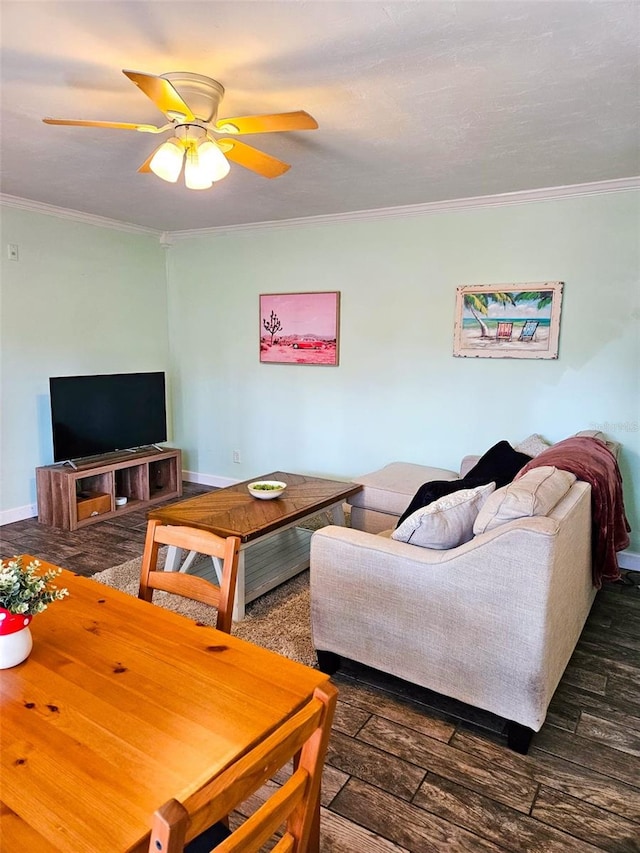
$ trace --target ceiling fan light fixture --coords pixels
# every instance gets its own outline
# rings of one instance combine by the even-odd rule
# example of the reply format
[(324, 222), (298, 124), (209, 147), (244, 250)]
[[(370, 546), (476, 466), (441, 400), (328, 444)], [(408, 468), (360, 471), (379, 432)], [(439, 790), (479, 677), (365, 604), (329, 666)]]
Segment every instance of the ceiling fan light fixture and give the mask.
[(179, 177), (182, 167), (184, 156), (184, 148), (178, 139), (169, 139), (159, 147), (149, 163), (149, 167), (153, 173), (162, 179), (168, 182), (175, 183)]
[(198, 155), (200, 167), (208, 176), (212, 182), (220, 181), (229, 174), (230, 168), (229, 162), (216, 143), (210, 140), (206, 140), (198, 146)]
[(187, 152), (185, 166), (185, 183), (187, 188), (195, 190), (208, 189), (212, 187), (212, 181), (205, 168), (201, 165), (197, 147), (194, 145), (189, 148)]
[[(189, 72), (169, 72), (159, 76), (142, 72), (123, 69), (124, 75), (141, 90), (167, 118), (167, 123), (162, 126), (124, 122), (45, 118), (47, 124), (106, 128), (139, 131), (147, 133), (162, 133), (172, 127), (174, 136), (151, 153), (138, 169), (139, 174), (152, 172), (166, 182), (176, 183), (184, 165), (186, 186), (192, 189), (210, 188), (213, 182), (223, 179), (230, 171), (229, 160), (265, 178), (275, 178), (287, 172), (290, 165), (236, 138), (240, 135), (317, 129), (318, 125), (315, 119), (303, 110), (281, 113), (240, 116), (218, 119), (218, 109), (224, 94), (224, 87), (216, 80)], [(229, 138), (214, 141), (214, 134), (230, 134)]]

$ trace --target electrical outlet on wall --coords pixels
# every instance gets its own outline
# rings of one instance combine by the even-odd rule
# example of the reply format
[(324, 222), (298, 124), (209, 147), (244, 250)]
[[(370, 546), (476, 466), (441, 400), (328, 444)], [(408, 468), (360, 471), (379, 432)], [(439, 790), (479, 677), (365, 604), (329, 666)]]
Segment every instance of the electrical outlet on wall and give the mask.
[(232, 453), (232, 457), (233, 463), (241, 463), (241, 454), (239, 450), (233, 450)]

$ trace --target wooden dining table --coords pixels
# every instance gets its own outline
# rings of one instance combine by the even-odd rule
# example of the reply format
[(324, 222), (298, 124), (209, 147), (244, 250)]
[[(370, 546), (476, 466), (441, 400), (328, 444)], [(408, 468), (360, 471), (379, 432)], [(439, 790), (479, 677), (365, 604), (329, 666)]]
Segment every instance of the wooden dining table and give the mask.
[(69, 597), (53, 603), (30, 624), (34, 647), (27, 661), (0, 672), (1, 767), (0, 846), (4, 853), (60, 851), (67, 853), (141, 853), (148, 849), (151, 814), (169, 798), (183, 799), (210, 781), (301, 707), (327, 678), (323, 673), (64, 569), (57, 584), (68, 588)]

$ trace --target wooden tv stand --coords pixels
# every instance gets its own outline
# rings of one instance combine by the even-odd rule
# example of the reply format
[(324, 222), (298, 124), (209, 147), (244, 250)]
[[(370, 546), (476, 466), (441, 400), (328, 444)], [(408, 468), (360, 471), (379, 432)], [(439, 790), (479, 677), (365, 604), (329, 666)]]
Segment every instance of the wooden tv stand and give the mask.
[[(123, 454), (111, 454), (107, 457), (76, 463), (76, 469), (64, 463), (36, 468), (38, 521), (49, 526), (71, 531), (161, 502), (182, 495), (181, 451), (177, 449), (155, 450), (146, 448), (140, 451)], [(116, 506), (116, 497), (127, 497), (125, 506)]]

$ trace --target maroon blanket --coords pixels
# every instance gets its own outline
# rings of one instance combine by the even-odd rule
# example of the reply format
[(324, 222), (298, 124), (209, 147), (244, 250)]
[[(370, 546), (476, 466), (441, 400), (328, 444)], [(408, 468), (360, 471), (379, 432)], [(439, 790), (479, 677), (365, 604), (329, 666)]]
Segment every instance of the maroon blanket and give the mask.
[(599, 589), (603, 581), (614, 581), (621, 577), (615, 553), (628, 547), (630, 527), (624, 509), (621, 475), (615, 457), (602, 441), (591, 437), (574, 437), (559, 442), (533, 459), (518, 472), (516, 480), (533, 467), (552, 466), (574, 473), (577, 478), (590, 484), (592, 491), (592, 573), (594, 586)]

